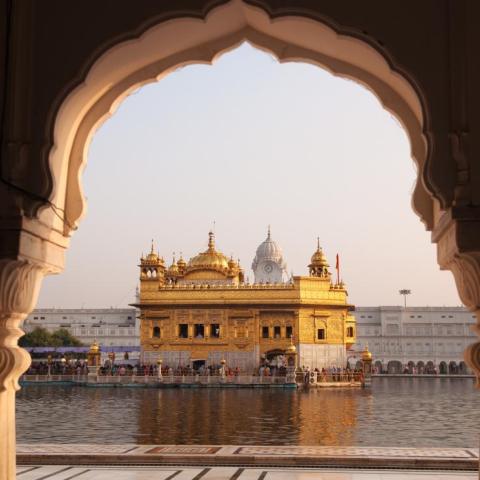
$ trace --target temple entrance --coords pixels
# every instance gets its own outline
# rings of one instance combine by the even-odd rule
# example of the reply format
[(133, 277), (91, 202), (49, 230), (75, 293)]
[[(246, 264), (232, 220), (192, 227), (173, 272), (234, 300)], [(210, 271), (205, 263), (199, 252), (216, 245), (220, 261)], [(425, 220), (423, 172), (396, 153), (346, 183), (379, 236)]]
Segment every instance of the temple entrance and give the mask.
[(205, 369), (206, 361), (204, 360), (192, 360), (192, 366), (193, 370), (197, 372)]
[(262, 358), (264, 366), (269, 368), (271, 374), (281, 374), (285, 373), (287, 365), (287, 359), (285, 355), (285, 351), (280, 349), (274, 349), (265, 353), (265, 354)]

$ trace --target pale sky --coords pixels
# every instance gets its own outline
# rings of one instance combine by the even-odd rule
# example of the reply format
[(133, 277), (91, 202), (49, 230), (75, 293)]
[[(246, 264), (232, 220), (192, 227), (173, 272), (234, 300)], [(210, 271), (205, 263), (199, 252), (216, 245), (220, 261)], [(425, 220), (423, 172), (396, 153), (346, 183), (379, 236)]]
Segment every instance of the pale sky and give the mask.
[(63, 274), (45, 279), (39, 300), (38, 307), (74, 308), (123, 307), (133, 301), (138, 278), (138, 260), (142, 252), (148, 252), (152, 238), (169, 265), (174, 251), (187, 259), (206, 248), (209, 232), (215, 220), (217, 247), (224, 253), (239, 258), (252, 282), (253, 276), (250, 267), (257, 247), (265, 238), (270, 223), (273, 237), (281, 246), (290, 272), (304, 276), (318, 237), (334, 271), (336, 253), (340, 254), (341, 274), (348, 288), (350, 302), (358, 306), (401, 305), (398, 289), (412, 289), (409, 305), (451, 306), (460, 304), (451, 273), (438, 270), (434, 244), (409, 205), (415, 174), (407, 136), (400, 125), (365, 88), (349, 80), (340, 79), (315, 66), (299, 63), (280, 64), (272, 57), (245, 44), (238, 49), (222, 56), (213, 66), (193, 65), (178, 70), (157, 83), (148, 85), (126, 99), (112, 117), (95, 133), (83, 179), (88, 205), (87, 215), (72, 239)]

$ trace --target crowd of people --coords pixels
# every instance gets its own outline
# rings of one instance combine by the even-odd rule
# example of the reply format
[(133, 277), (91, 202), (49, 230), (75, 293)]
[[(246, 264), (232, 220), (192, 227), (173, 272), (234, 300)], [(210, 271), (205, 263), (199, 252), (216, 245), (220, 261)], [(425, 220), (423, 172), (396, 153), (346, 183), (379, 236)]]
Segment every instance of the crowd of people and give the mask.
[[(223, 364), (217, 365), (202, 365), (195, 369), (192, 365), (172, 367), (168, 365), (162, 365), (161, 376), (220, 376), (233, 377), (241, 375), (250, 375), (266, 377), (279, 376), (285, 376), (288, 372), (287, 367), (264, 363), (253, 371), (247, 372), (241, 370), (238, 366), (232, 367)], [(64, 361), (45, 361), (33, 361), (29, 369), (26, 373), (30, 375), (88, 375), (88, 368), (86, 360)], [(159, 376), (158, 364), (119, 364), (108, 361), (97, 369), (97, 375), (104, 376)], [(362, 372), (358, 369), (342, 368), (333, 366), (329, 368), (313, 369), (303, 366), (296, 369), (297, 376), (304, 377), (305, 382), (309, 381), (313, 374), (320, 380), (340, 380), (357, 376)]]
[(79, 360), (71, 362), (54, 361), (50, 362), (46, 361), (36, 361), (34, 360), (26, 373), (28, 375), (86, 375), (88, 372), (87, 364), (85, 360)]

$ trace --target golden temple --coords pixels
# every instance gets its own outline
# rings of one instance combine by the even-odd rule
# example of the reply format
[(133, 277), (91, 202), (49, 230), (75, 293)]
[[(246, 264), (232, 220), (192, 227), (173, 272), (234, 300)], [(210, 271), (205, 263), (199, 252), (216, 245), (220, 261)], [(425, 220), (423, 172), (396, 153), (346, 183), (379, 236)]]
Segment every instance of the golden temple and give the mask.
[(264, 362), (276, 362), (280, 366), (286, 355), (296, 349), (297, 366), (307, 366), (311, 368), (345, 367), (347, 351), (355, 342), (355, 318), (349, 313), (355, 308), (347, 302), (347, 291), (343, 282), (338, 280), (333, 284), (327, 260), (319, 244), (308, 265), (309, 275), (285, 278), (286, 268), (280, 248), (272, 239), (269, 230), (267, 239), (259, 246), (252, 266), (255, 276), (255, 283), (249, 283), (239, 262), (227, 257), (216, 249), (214, 233), (209, 233), (208, 248), (186, 262), (182, 257), (167, 267), (163, 258), (154, 251), (153, 242), (150, 253), (140, 260), (140, 288), (138, 302), (135, 306), (140, 310), (142, 362), (153, 363), (161, 358), (164, 366), (217, 366), (225, 359), (228, 366), (250, 374)]

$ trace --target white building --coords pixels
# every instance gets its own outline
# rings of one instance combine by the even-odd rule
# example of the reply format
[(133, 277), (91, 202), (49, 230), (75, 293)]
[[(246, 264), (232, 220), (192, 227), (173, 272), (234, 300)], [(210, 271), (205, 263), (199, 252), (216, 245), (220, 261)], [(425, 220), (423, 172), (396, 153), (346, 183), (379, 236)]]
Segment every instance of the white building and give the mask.
[[(468, 345), (474, 342), (475, 336), (470, 327), (476, 323), (474, 315), (462, 307), (415, 307), (382, 306), (378, 307), (357, 307), (355, 313), (357, 325), (357, 342), (353, 349), (358, 352), (367, 345), (372, 354), (377, 371), (387, 373), (401, 373), (407, 369), (411, 372), (426, 373), (468, 373), (469, 371), (463, 359), (463, 352)], [(351, 357), (350, 363), (357, 361), (358, 354)]]
[(36, 309), (26, 318), (23, 328), (27, 333), (31, 331), (36, 327), (42, 327), (52, 332), (61, 328), (67, 330), (81, 341), (84, 345), (88, 346), (95, 340), (102, 346), (134, 346), (139, 347), (140, 343), (139, 336), (139, 324), (137, 320), (136, 310), (132, 308), (118, 309), (111, 308), (109, 309)]

